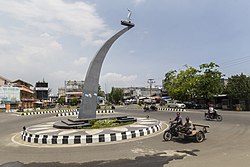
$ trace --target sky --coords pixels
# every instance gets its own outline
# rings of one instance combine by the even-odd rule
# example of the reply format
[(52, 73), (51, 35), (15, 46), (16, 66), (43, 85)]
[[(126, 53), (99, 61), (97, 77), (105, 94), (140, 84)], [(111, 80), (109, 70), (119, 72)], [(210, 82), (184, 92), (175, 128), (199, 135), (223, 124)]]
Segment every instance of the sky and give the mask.
[(148, 79), (154, 79), (154, 85), (161, 85), (167, 71), (185, 69), (184, 64), (198, 69), (200, 64), (214, 62), (220, 66), (218, 70), (224, 74), (225, 78), (242, 73), (250, 76), (250, 49), (249, 45), (250, 39), (250, 1), (246, 0), (118, 0), (18, 0), (0, 0), (0, 75), (11, 80), (21, 79), (33, 85), (39, 80), (48, 82), (53, 94), (57, 93), (58, 88), (63, 87), (66, 80), (84, 80), (90, 62), (102, 45), (112, 36), (125, 26), (120, 25), (120, 20), (126, 20), (129, 8), (132, 12), (131, 18), (135, 26), (119, 38), (111, 47), (102, 65), (100, 80), (101, 89), (108, 93), (112, 87), (149, 87)]

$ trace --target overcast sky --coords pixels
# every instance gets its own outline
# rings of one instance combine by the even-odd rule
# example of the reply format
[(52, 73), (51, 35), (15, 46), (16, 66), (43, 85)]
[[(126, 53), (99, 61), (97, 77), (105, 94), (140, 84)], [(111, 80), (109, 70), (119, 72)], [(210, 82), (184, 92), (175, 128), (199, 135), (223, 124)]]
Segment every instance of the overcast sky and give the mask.
[(132, 20), (136, 25), (116, 41), (109, 51), (102, 67), (100, 82), (102, 89), (107, 92), (113, 87), (148, 86), (147, 80), (151, 78), (155, 79), (155, 85), (160, 85), (165, 73), (171, 70), (185, 69), (184, 64), (197, 68), (202, 63), (216, 62), (220, 66), (219, 70), (227, 77), (242, 73), (250, 76), (250, 1), (246, 0), (118, 0), (18, 0), (0, 0), (0, 75), (11, 80), (21, 79), (35, 86), (35, 82), (45, 80), (56, 94), (58, 87), (64, 87), (64, 80), (84, 80), (90, 62), (104, 42), (122, 28), (120, 21), (126, 19), (128, 13), (127, 8), (132, 11)]

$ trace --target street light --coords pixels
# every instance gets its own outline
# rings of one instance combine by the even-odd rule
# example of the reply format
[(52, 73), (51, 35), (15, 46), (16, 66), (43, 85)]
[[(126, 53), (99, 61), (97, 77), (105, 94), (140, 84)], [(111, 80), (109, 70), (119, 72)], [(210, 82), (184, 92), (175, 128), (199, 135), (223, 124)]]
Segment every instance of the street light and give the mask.
[(148, 79), (147, 83), (149, 83), (150, 87), (150, 96), (151, 98), (152, 85), (154, 83), (155, 83), (154, 79)]

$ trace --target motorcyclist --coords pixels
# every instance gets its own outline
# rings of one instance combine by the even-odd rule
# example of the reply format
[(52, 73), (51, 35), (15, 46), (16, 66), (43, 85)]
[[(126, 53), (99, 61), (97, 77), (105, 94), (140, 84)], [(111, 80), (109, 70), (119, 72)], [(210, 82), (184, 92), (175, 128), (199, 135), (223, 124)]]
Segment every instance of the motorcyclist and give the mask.
[(176, 123), (175, 127), (178, 129), (181, 129), (183, 125), (182, 118), (179, 111), (178, 113), (177, 111), (176, 116), (176, 118), (172, 121), (170, 122), (172, 123)]
[(210, 104), (208, 109), (208, 113), (211, 118), (214, 119), (217, 113), (212, 104)]
[(155, 110), (156, 112), (157, 108), (155, 104), (151, 104), (150, 108), (151, 110)]
[(144, 111), (148, 111), (149, 109), (149, 108), (148, 104), (145, 104), (144, 107)]

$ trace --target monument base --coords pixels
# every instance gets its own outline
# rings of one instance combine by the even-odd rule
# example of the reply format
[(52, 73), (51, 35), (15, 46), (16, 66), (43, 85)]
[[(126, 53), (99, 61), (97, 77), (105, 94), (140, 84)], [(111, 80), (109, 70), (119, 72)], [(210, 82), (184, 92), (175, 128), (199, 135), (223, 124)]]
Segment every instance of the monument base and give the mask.
[(65, 129), (80, 129), (86, 127), (90, 127), (93, 125), (90, 122), (90, 121), (95, 120), (113, 119), (116, 119), (116, 122), (121, 123), (131, 122), (135, 122), (138, 120), (135, 118), (131, 117), (127, 117), (127, 115), (121, 115), (115, 114), (117, 115), (99, 115), (95, 118), (77, 119), (79, 118), (70, 118), (66, 120), (58, 121), (60, 122), (55, 122), (53, 125), (54, 128)]

